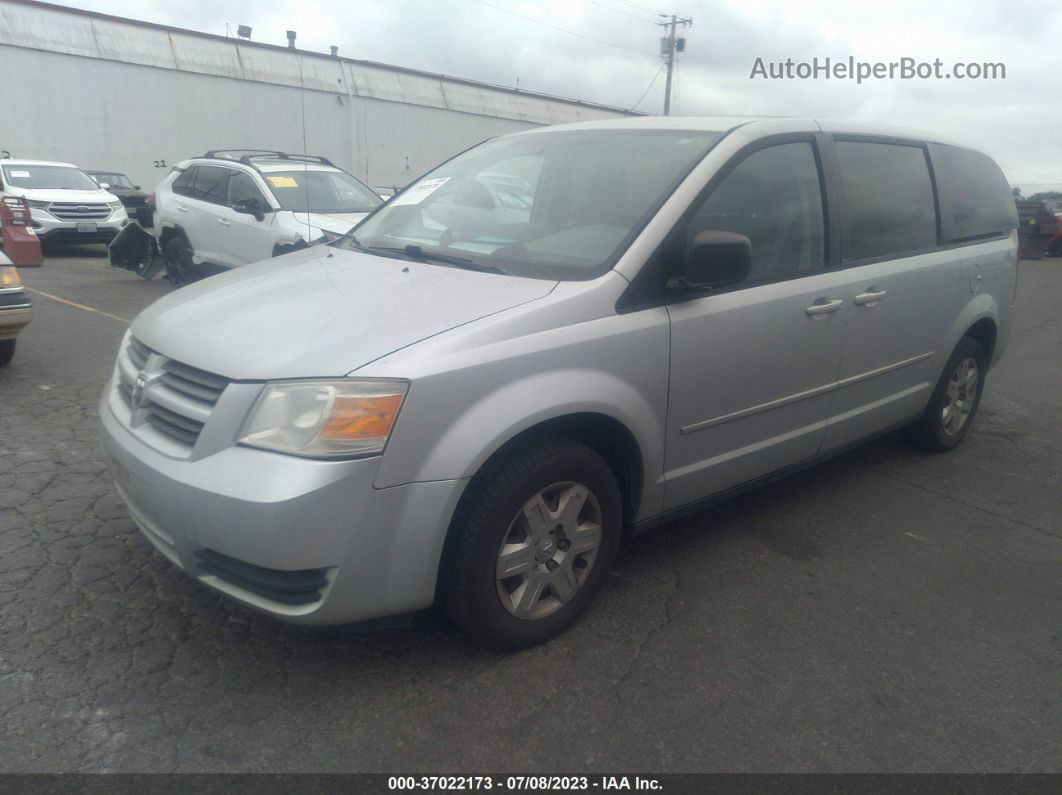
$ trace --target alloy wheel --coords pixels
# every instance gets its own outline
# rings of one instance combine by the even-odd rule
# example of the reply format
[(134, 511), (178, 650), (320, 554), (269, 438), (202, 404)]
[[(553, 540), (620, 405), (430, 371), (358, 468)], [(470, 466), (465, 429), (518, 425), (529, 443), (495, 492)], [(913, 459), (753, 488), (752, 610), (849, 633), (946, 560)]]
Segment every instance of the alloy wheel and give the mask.
[(954, 436), (960, 432), (967, 422), (975, 404), (979, 385), (979, 370), (977, 362), (973, 357), (966, 357), (958, 362), (950, 378), (945, 392), (942, 413), (942, 424), (945, 435)]

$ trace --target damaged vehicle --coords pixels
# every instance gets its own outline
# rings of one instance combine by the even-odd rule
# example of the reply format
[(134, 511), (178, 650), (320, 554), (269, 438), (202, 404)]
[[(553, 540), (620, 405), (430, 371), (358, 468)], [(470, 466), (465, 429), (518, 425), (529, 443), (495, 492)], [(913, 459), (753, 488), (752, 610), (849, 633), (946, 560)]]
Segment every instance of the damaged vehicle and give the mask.
[(197, 272), (235, 268), (300, 249), (316, 241), (337, 239), (384, 202), (364, 183), (320, 156), (294, 155), (268, 150), (212, 150), (200, 157), (180, 162), (155, 190), (155, 246), (144, 243), (144, 236), (135, 230), (115, 241), (111, 248), (111, 264), (135, 270), (143, 275), (152, 275), (160, 268), (144, 260), (147, 251), (161, 253), (168, 277), (175, 283), (183, 283)]

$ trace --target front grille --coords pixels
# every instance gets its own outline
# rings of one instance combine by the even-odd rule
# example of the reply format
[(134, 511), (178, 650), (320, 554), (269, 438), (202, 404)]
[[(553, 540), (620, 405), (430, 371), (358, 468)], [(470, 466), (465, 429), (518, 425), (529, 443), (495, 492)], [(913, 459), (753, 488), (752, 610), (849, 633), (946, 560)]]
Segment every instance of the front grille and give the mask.
[(205, 424), (185, 417), (178, 413), (156, 404), (147, 404), (147, 420), (156, 430), (189, 446), (194, 446)]
[(161, 381), (172, 389), (186, 395), (212, 405), (217, 401), (229, 382), (227, 379), (173, 360), (169, 360), (163, 366), (164, 371)]
[(124, 206), (136, 208), (144, 206), (146, 197), (143, 196), (128, 195), (119, 197)]
[(325, 569), (320, 568), (299, 570), (277, 570), (261, 567), (230, 557), (209, 549), (201, 549), (195, 553), (200, 571), (213, 575), (237, 587), (275, 602), (290, 605), (302, 605), (320, 601), (321, 591), (328, 583)]
[[(215, 405), (230, 382), (227, 378), (161, 356), (133, 336), (122, 353), (127, 365), (119, 361), (118, 395), (133, 412), (142, 411), (140, 422), (146, 422), (156, 431), (190, 449), (197, 441)], [(134, 405), (133, 399), (138, 379), (142, 374), (146, 381), (139, 406)]]
[(150, 349), (134, 337), (131, 337), (126, 351), (129, 358), (132, 362), (137, 370), (143, 370), (151, 353)]
[(66, 221), (90, 221), (107, 219), (111, 213), (111, 209), (107, 203), (89, 203), (55, 202), (49, 206), (49, 212), (58, 219)]

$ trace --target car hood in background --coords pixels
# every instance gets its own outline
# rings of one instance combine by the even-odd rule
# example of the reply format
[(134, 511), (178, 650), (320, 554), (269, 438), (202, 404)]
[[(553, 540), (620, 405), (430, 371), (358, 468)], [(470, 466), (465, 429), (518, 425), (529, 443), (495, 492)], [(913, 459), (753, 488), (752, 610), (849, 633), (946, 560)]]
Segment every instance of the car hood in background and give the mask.
[(132, 324), (132, 333), (149, 347), (178, 361), (234, 379), (261, 380), (284, 378), (342, 376), (386, 354), (474, 320), (548, 295), (557, 282), (462, 270), (457, 268), (386, 258), (320, 245), (208, 278), (166, 296), (142, 312)]
[(23, 196), (28, 199), (51, 202), (80, 203), (87, 204), (98, 203), (104, 203), (117, 200), (116, 196), (104, 190), (27, 189), (9, 185), (5, 192), (11, 195)]
[(321, 229), (339, 235), (344, 234), (369, 214), (368, 212), (360, 213), (323, 214), (315, 213), (291, 213), (298, 223), (307, 225), (311, 228), (310, 237), (311, 241), (321, 237)]

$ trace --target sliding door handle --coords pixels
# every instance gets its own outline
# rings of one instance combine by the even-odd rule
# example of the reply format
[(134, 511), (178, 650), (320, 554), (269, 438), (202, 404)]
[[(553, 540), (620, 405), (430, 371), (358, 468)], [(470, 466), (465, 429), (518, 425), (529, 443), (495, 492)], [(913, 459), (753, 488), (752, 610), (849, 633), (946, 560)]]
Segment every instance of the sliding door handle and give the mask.
[(840, 299), (829, 299), (821, 298), (805, 309), (808, 316), (816, 317), (835, 312), (843, 307), (844, 301)]
[(871, 287), (866, 291), (855, 296), (853, 301), (857, 305), (873, 305), (884, 298), (887, 293), (887, 290), (880, 290), (875, 287)]

